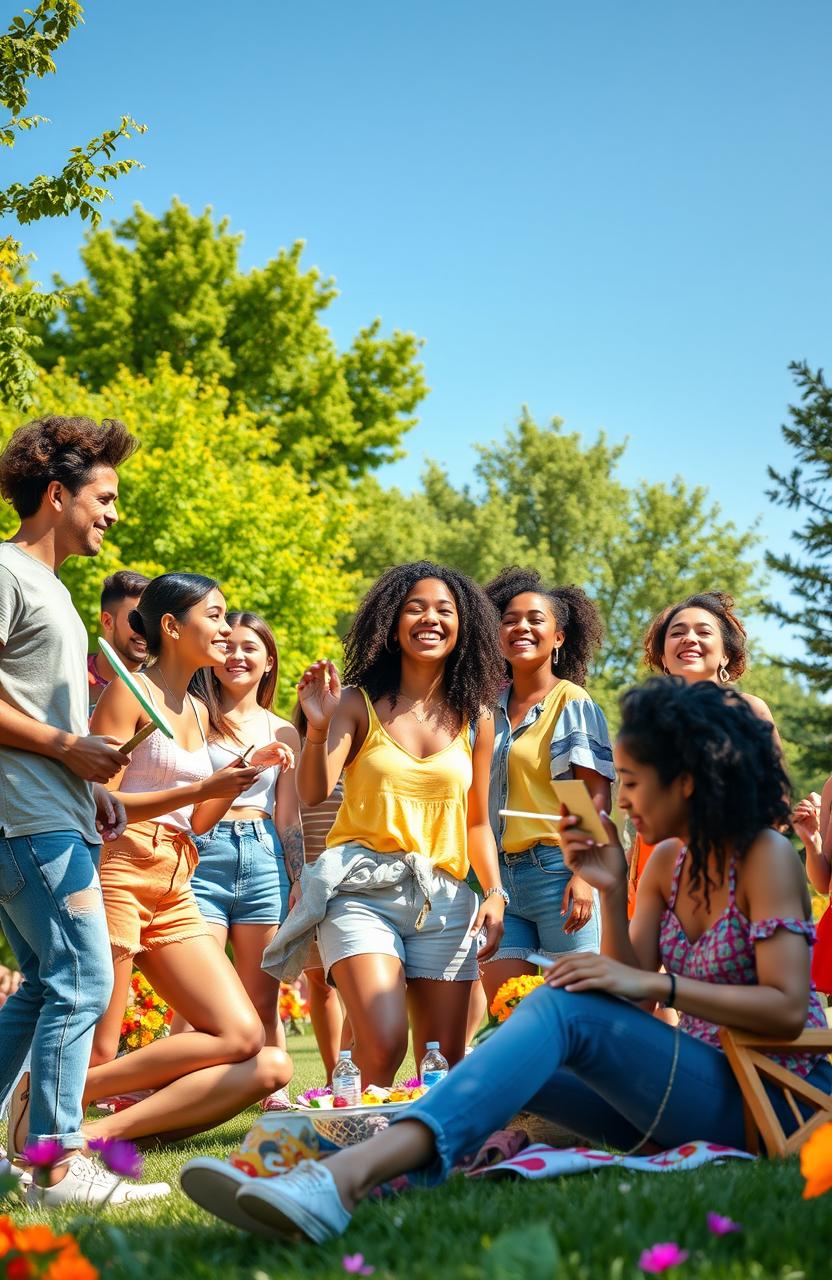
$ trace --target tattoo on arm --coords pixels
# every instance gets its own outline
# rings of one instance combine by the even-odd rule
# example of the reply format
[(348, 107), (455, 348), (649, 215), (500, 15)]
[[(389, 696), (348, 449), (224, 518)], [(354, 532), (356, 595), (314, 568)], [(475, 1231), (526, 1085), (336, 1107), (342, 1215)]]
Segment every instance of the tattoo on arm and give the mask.
[(302, 829), (299, 825), (292, 825), (279, 833), (284, 852), (286, 867), (291, 883), (299, 878), (303, 868), (305, 859)]

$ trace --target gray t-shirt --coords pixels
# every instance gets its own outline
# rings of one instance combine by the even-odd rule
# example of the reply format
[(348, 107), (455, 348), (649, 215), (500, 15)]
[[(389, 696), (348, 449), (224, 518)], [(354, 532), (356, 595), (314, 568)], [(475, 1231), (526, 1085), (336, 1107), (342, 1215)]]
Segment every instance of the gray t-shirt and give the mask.
[[(0, 543), (0, 698), (30, 717), (64, 731), (84, 736), (88, 733), (87, 635), (67, 589), (50, 568), (12, 543)], [(0, 829), (8, 838), (57, 831), (75, 831), (90, 844), (102, 843), (95, 826), (95, 808), (91, 786), (55, 760), (34, 753), (0, 745)]]

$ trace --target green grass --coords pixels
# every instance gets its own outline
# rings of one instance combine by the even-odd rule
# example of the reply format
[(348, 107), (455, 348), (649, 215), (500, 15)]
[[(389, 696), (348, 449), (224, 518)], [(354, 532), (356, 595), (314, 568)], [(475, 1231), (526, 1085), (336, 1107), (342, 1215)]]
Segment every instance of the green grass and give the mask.
[[(288, 1280), (303, 1277), (330, 1280), (343, 1277), (342, 1256), (362, 1252), (381, 1280), (550, 1280), (532, 1261), (512, 1269), (496, 1267), (489, 1248), (505, 1231), (545, 1224), (560, 1248), (559, 1280), (644, 1280), (636, 1265), (642, 1248), (658, 1241), (676, 1241), (691, 1252), (689, 1262), (667, 1274), (677, 1280), (826, 1280), (832, 1273), (832, 1194), (809, 1202), (801, 1200), (802, 1181), (796, 1162), (728, 1165), (685, 1173), (642, 1175), (612, 1169), (545, 1182), (482, 1182), (456, 1177), (440, 1190), (411, 1192), (394, 1200), (362, 1205), (345, 1237), (321, 1248), (305, 1243), (284, 1247), (244, 1235), (203, 1213), (178, 1191), (178, 1168), (194, 1154), (224, 1155), (241, 1138), (256, 1113), (251, 1112), (204, 1136), (147, 1156), (145, 1179), (167, 1181), (177, 1188), (167, 1200), (110, 1212), (81, 1230), (83, 1249), (109, 1280), (216, 1278), (223, 1280)], [(289, 1040), (296, 1067), (293, 1091), (321, 1082), (321, 1069), (312, 1036)], [(710, 1209), (726, 1214), (745, 1225), (741, 1236), (709, 1237), (704, 1218)], [(56, 1230), (74, 1222), (69, 1210), (43, 1215)], [(693, 1137), (696, 1104), (691, 1107)]]

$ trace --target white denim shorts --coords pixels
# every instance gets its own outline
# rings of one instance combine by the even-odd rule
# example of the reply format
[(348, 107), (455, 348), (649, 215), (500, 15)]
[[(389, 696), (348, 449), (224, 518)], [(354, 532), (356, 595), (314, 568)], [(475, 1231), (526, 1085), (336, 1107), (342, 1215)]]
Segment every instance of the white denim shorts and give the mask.
[[(381, 887), (352, 888), (330, 899), (325, 917), (318, 926), (318, 945), (328, 979), (333, 965), (345, 958), (365, 954), (383, 954), (397, 957), (403, 965), (406, 978), (423, 978), (450, 981), (474, 981), (478, 975), (476, 944), (470, 930), (479, 908), (479, 900), (468, 884), (437, 868), (431, 872), (431, 909), (425, 914), (420, 928), (415, 927), (424, 908), (424, 898), (413, 877), (404, 868), (401, 882)], [(366, 850), (372, 857), (391, 858), (396, 855), (378, 855)]]

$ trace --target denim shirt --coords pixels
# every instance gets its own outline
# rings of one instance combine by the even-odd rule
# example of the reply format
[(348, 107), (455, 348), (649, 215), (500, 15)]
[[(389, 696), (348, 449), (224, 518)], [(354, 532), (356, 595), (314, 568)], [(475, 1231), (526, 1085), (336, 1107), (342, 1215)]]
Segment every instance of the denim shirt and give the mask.
[[(613, 781), (616, 775), (605, 717), (599, 707), (588, 698), (567, 703), (555, 727), (555, 733), (565, 718), (579, 717), (584, 723), (571, 724), (564, 739), (557, 738), (558, 748), (553, 753), (553, 780), (573, 778), (572, 763), (590, 768)], [(519, 724), (512, 730), (508, 712), (508, 703), (512, 688), (510, 684), (500, 694), (495, 710), (495, 744), (491, 763), (489, 793), (489, 819), (498, 849), (502, 853), (506, 819), (500, 816), (499, 810), (506, 807), (508, 795), (508, 767), (510, 750), (515, 740), (538, 720), (544, 709), (544, 700), (531, 707)], [(551, 844), (536, 847), (552, 848)]]

